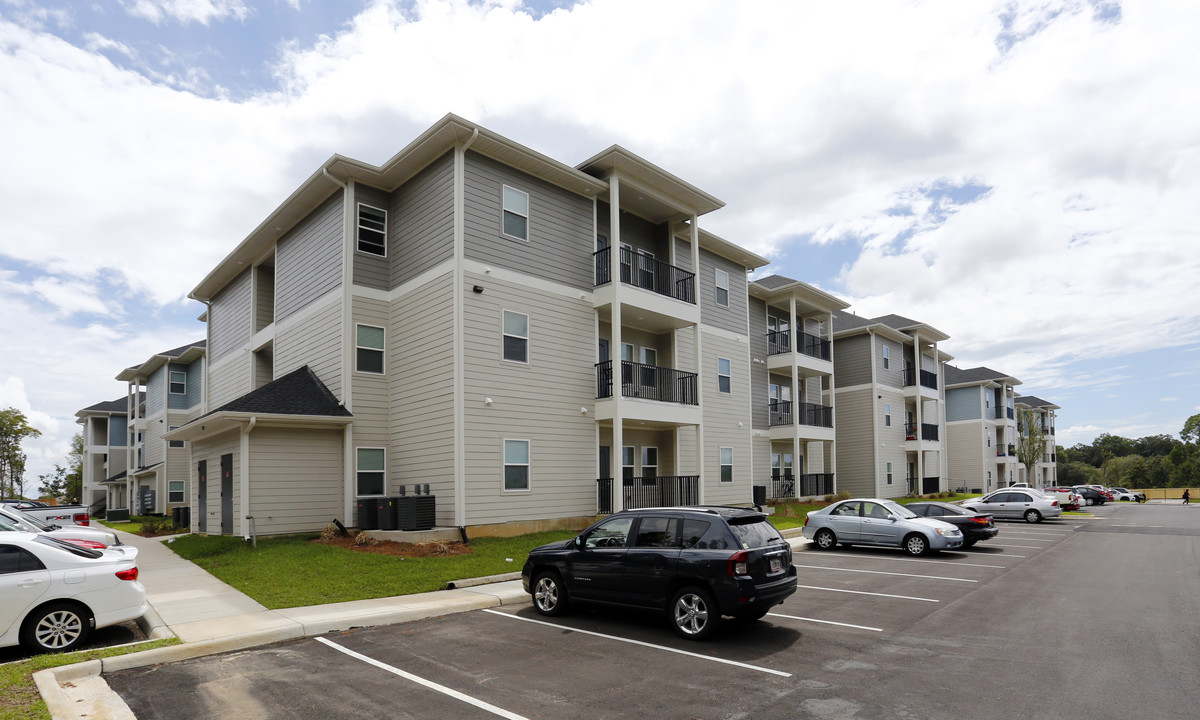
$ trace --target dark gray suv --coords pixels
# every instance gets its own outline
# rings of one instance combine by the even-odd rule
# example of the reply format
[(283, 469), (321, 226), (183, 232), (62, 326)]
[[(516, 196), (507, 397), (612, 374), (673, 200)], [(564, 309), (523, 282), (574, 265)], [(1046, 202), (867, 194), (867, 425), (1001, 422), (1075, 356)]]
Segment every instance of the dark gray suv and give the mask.
[(699, 640), (713, 633), (723, 615), (745, 620), (757, 620), (796, 591), (797, 578), (790, 545), (761, 513), (742, 507), (698, 506), (628, 510), (603, 518), (571, 540), (532, 549), (522, 571), (523, 588), (532, 595), (534, 608), (542, 615), (555, 616), (565, 611), (569, 603), (579, 601), (654, 609), (668, 612), (673, 629), (684, 638)]

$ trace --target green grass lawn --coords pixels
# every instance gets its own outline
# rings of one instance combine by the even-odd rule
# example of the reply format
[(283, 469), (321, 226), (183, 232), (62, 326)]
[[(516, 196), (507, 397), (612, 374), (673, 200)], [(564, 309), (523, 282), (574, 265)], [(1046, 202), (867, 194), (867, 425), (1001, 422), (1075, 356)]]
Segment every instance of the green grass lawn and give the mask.
[(168, 547), (267, 607), (277, 609), (419, 593), (442, 589), (448, 581), (520, 571), (531, 548), (574, 537), (575, 531), (564, 530), (539, 533), (509, 538), (478, 538), (470, 541), (471, 552), (463, 555), (420, 558), (403, 558), (363, 552), (312, 542), (314, 535), (259, 538), (257, 548), (253, 548), (239, 538), (190, 535), (175, 540)]
[(0, 716), (0, 720), (51, 720), (51, 716), (36, 687), (32, 674), (41, 670), (90, 660), (117, 656), (177, 644), (181, 642), (176, 638), (168, 638), (133, 645), (59, 654), (42, 654), (29, 659), (0, 666)]
[(157, 529), (156, 534), (170, 534), (178, 531), (170, 529), (171, 518), (161, 516), (132, 516), (128, 522), (112, 522), (102, 519), (96, 520), (101, 524), (113, 529), (134, 534), (140, 534), (144, 531), (147, 524)]

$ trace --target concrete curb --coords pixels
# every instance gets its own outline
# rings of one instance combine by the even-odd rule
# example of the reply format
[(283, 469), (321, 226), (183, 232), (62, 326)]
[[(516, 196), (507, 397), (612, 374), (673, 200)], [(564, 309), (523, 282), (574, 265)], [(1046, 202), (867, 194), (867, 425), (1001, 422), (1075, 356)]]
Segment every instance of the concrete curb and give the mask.
[(521, 571), (506, 573), (483, 577), (454, 580), (446, 583), (444, 589), (449, 590), (465, 588), (494, 583), (521, 579)]

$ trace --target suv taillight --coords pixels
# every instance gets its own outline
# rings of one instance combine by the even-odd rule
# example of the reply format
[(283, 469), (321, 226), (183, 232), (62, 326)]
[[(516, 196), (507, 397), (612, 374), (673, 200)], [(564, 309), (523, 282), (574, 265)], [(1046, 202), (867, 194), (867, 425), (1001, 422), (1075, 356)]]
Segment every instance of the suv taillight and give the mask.
[(744, 551), (739, 551), (729, 558), (728, 565), (728, 574), (731, 576), (749, 576), (748, 565), (748, 554)]
[(137, 566), (126, 570), (115, 572), (116, 577), (122, 580), (133, 581), (137, 581), (139, 572)]
[(89, 526), (90, 522), (89, 515), (86, 513), (78, 513), (73, 515), (73, 520), (75, 524), (83, 526)]

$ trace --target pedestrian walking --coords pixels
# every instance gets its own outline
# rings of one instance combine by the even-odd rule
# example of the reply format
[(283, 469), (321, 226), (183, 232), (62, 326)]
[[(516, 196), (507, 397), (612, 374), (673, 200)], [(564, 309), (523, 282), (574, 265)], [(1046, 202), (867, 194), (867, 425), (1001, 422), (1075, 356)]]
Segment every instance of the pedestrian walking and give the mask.
[(1184, 489), (1182, 496), (1182, 503), (1185, 507), (1189, 505), (1190, 495), (1190, 489)]

